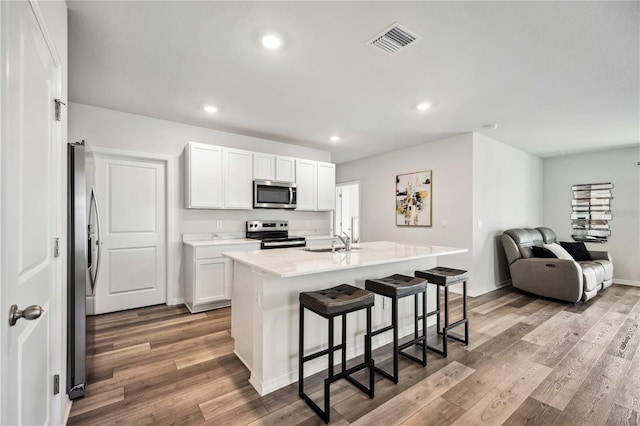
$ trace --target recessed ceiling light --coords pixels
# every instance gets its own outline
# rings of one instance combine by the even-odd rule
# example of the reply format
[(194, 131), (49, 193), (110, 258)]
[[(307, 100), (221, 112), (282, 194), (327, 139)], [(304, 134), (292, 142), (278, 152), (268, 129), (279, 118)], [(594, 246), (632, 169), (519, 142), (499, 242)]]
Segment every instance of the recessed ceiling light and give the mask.
[(282, 41), (278, 36), (271, 34), (267, 34), (261, 39), (262, 45), (268, 49), (273, 50), (277, 49), (282, 45)]
[(494, 130), (498, 128), (500, 126), (496, 123), (490, 123), (492, 124), (487, 124), (483, 126), (485, 128)]
[(340, 139), (340, 137), (336, 135), (333, 136), (331, 136), (330, 139), (332, 142), (338, 142)]
[(209, 105), (204, 107), (204, 110), (209, 113), (214, 113), (218, 111), (218, 109), (214, 106)]
[(419, 104), (415, 108), (421, 111), (424, 111), (428, 109), (432, 106), (432, 104), (428, 102), (424, 102)]

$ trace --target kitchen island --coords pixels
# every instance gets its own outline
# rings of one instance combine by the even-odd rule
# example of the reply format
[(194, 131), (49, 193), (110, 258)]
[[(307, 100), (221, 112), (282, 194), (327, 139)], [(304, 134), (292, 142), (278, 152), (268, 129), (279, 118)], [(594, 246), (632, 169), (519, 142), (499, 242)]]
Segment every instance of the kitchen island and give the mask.
[[(233, 261), (233, 282), (231, 334), (235, 341), (234, 352), (251, 372), (250, 382), (262, 396), (298, 380), (298, 296), (300, 292), (320, 290), (344, 283), (364, 288), (365, 279), (383, 277), (398, 273), (412, 276), (415, 270), (434, 268), (438, 256), (462, 253), (468, 249), (398, 243), (382, 241), (357, 244), (350, 252), (323, 252), (300, 249), (280, 249), (222, 253)], [(316, 351), (327, 346), (327, 320), (308, 312), (305, 318), (305, 352)], [(364, 312), (349, 313), (347, 335), (347, 359), (352, 358), (364, 352), (363, 339), (365, 324)], [(400, 337), (413, 332), (413, 298), (400, 299), (399, 312)], [(374, 330), (390, 322), (391, 309), (384, 299), (377, 295), (373, 313)], [(326, 368), (326, 358), (322, 357), (306, 364), (305, 373), (309, 375)], [(373, 349), (391, 341), (391, 332), (373, 338)], [(435, 290), (429, 289), (429, 311), (435, 308)], [(340, 327), (336, 327), (336, 342), (340, 337)]]

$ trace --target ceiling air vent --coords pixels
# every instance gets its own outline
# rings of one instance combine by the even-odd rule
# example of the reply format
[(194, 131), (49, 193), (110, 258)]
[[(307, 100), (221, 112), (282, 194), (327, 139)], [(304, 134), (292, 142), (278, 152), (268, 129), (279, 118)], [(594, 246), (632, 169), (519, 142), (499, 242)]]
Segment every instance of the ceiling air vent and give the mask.
[(419, 36), (402, 26), (396, 23), (395, 23), (366, 43), (369, 45), (378, 49), (383, 53), (389, 55), (393, 55), (405, 48), (416, 40), (419, 40)]

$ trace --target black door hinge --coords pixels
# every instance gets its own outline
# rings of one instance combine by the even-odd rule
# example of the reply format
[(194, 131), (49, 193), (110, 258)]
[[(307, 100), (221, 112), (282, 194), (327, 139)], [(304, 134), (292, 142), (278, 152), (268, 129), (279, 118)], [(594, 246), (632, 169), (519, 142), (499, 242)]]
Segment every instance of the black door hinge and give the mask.
[(66, 105), (66, 104), (59, 99), (55, 99), (55, 120), (57, 121), (61, 121), (61, 105), (67, 106)]

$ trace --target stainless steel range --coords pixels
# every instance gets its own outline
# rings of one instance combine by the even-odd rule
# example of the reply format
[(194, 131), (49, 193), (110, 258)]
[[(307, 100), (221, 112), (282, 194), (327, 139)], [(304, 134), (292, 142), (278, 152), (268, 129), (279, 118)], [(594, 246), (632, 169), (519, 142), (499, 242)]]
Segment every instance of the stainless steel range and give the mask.
[(288, 221), (259, 221), (255, 220), (246, 222), (246, 237), (249, 238), (261, 240), (261, 249), (283, 248), (294, 247), (306, 247), (306, 239), (303, 237), (289, 237), (288, 232)]

